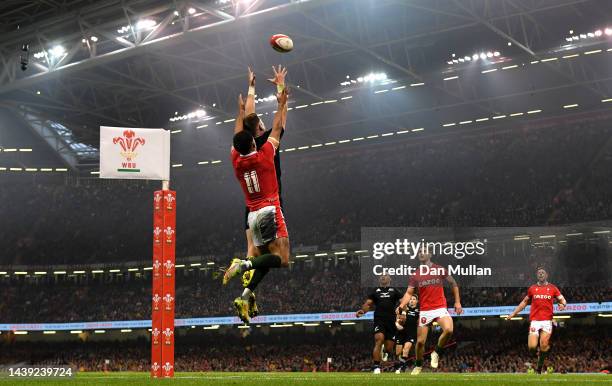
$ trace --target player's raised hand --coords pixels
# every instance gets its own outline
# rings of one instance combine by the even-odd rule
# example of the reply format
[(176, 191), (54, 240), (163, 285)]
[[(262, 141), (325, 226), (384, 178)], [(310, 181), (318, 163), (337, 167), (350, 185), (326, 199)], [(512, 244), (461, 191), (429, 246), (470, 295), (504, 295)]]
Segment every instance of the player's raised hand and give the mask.
[(454, 305), (455, 311), (457, 315), (459, 315), (463, 313), (463, 310), (461, 304), (458, 302), (457, 301)]
[(356, 312), (355, 316), (358, 318), (362, 317), (365, 313), (364, 310), (360, 309)]
[(250, 66), (248, 68), (248, 78), (249, 86), (255, 86), (255, 79), (256, 79), (255, 75)]
[(283, 66), (279, 64), (278, 68), (272, 66), (274, 77), (267, 80), (274, 84), (278, 86), (284, 86), (285, 84), (285, 78), (287, 74), (287, 70), (286, 67), (281, 67)]

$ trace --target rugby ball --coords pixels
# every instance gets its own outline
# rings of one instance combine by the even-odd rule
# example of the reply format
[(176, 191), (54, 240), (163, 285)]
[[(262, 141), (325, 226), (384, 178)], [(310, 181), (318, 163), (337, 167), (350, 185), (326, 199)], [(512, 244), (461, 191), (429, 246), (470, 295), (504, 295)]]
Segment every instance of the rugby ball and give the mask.
[(293, 48), (293, 42), (291, 38), (286, 35), (282, 34), (276, 34), (271, 36), (270, 40), (270, 44), (274, 50), (278, 52), (285, 53), (290, 52)]

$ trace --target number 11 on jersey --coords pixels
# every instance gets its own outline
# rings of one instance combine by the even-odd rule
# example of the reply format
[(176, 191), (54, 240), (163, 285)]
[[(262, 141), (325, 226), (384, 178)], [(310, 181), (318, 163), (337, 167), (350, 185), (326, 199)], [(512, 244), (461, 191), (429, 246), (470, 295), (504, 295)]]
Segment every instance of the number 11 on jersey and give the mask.
[(253, 193), (260, 192), (260, 187), (257, 174), (255, 170), (249, 172), (245, 172), (243, 176), (246, 182), (247, 188), (249, 193)]

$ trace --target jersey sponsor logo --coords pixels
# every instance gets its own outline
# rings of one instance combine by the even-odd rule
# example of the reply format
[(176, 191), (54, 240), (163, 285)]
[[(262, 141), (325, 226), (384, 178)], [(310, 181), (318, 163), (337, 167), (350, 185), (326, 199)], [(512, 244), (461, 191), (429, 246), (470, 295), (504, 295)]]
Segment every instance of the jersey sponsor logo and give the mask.
[(438, 286), (442, 285), (442, 283), (441, 279), (437, 278), (433, 278), (435, 279), (429, 279), (420, 281), (420, 287), (429, 286)]
[(540, 294), (536, 294), (532, 296), (534, 297), (532, 298), (536, 299), (540, 299), (551, 300), (553, 296), (549, 295)]

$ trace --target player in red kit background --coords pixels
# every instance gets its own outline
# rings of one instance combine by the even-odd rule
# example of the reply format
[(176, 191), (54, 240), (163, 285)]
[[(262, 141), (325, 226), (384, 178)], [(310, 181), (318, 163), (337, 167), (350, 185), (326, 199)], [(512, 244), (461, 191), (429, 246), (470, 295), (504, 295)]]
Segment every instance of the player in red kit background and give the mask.
[[(419, 374), (422, 369), (424, 348), (428, 333), (429, 325), (436, 320), (442, 329), (442, 333), (434, 350), (431, 354), (430, 363), (432, 368), (437, 368), (439, 364), (439, 359), (443, 352), (446, 344), (453, 334), (453, 321), (447, 309), (447, 303), (444, 293), (444, 283), (447, 282), (451, 286), (455, 301), (454, 305), (457, 316), (463, 312), (460, 301), (459, 288), (453, 277), (447, 274), (446, 269), (432, 262), (430, 253), (421, 251), (419, 255), (420, 265), (415, 275), (410, 276), (408, 287), (397, 310), (398, 314), (403, 311), (417, 288), (420, 302), (420, 311), (415, 350), (416, 354), (415, 366), (412, 371), (413, 376)], [(421, 275), (421, 266), (426, 271), (432, 270)]]
[(231, 156), (235, 174), (242, 188), (246, 203), (249, 209), (248, 223), (254, 245), (257, 249), (257, 256), (251, 259), (233, 259), (223, 278), (223, 283), (227, 284), (230, 279), (245, 271), (255, 269), (249, 285), (244, 290), (242, 295), (234, 300), (234, 306), (241, 320), (246, 323), (250, 322), (249, 307), (249, 300), (255, 288), (271, 268), (287, 267), (289, 263), (289, 243), (287, 230), (280, 204), (279, 191), (274, 159), (280, 140), (286, 107), (288, 94), (286, 87), (277, 96), (278, 108), (274, 118), (272, 130), (266, 143), (258, 151), (253, 134), (246, 130), (239, 131), (234, 135)]
[(539, 268), (536, 273), (538, 282), (529, 288), (525, 297), (512, 313), (505, 318), (509, 320), (521, 312), (531, 301), (529, 334), (528, 339), (529, 352), (536, 355), (539, 342), (540, 351), (536, 370), (539, 374), (542, 371), (543, 365), (550, 349), (550, 339), (552, 334), (553, 306), (555, 298), (558, 302), (560, 311), (564, 310), (567, 303), (564, 297), (556, 286), (548, 283), (548, 275), (544, 268)]

